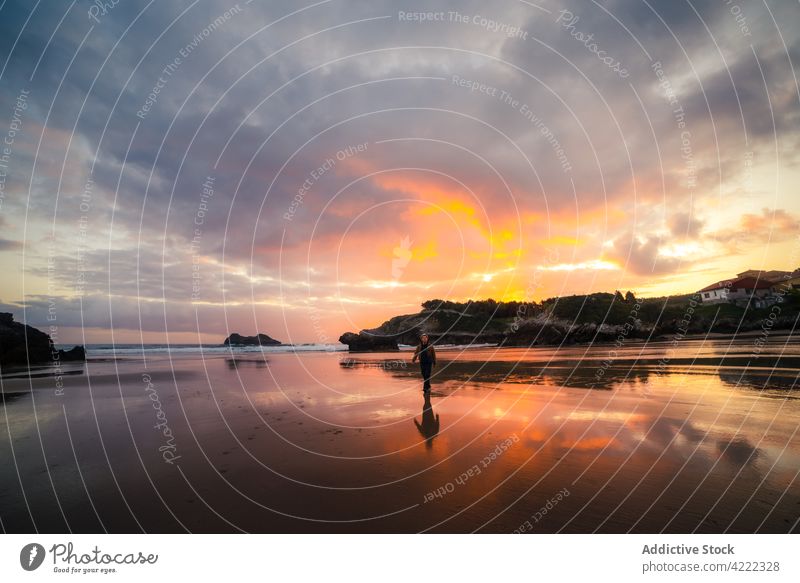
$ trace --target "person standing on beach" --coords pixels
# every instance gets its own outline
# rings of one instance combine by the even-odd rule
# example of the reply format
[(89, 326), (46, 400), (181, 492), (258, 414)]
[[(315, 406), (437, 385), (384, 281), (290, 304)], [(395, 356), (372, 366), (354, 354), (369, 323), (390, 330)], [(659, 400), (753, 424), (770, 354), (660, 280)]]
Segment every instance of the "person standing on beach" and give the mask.
[(427, 334), (420, 335), (420, 344), (416, 347), (412, 362), (413, 363), (419, 359), (422, 376), (424, 380), (423, 391), (428, 393), (431, 387), (430, 380), (432, 369), (436, 364), (436, 353), (433, 345), (429, 343), (429, 338)]

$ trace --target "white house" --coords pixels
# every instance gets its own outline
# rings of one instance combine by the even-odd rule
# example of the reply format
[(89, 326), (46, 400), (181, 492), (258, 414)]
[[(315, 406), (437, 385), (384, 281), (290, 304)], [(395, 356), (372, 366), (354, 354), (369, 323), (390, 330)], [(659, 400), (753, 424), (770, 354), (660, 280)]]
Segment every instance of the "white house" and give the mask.
[(702, 302), (708, 304), (724, 303), (745, 304), (752, 299), (756, 307), (761, 303), (761, 299), (771, 294), (772, 284), (768, 281), (756, 279), (755, 277), (738, 277), (734, 279), (719, 281), (704, 288), (699, 291)]

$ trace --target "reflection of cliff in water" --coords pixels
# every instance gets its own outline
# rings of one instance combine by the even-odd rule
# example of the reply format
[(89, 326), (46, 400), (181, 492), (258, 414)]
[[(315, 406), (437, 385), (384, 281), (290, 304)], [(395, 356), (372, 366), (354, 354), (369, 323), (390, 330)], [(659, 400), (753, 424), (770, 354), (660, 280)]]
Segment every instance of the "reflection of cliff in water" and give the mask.
[(251, 366), (257, 368), (262, 368), (268, 366), (268, 361), (263, 358), (226, 358), (225, 361), (229, 369), (236, 369), (242, 366)]
[[(778, 390), (783, 391), (800, 388), (800, 370), (784, 369), (777, 370), (762, 367), (745, 369), (734, 368), (718, 370), (718, 376), (725, 385), (736, 388), (753, 389), (761, 391), (768, 390)], [(779, 398), (786, 398), (787, 394), (781, 393)]]
[[(495, 360), (468, 360), (463, 353), (451, 361), (440, 356), (439, 366), (433, 371), (433, 382), (453, 381), (492, 384), (508, 383), (521, 384), (545, 384), (588, 389), (612, 389), (621, 384), (645, 384), (673, 374), (689, 375), (718, 375), (726, 386), (748, 389), (784, 391), (800, 387), (800, 358), (794, 355), (765, 357), (755, 360), (739, 355), (684, 357), (665, 360), (649, 356), (640, 358), (603, 359), (599, 358), (573, 358), (532, 361), (499, 358)], [(398, 359), (390, 361), (372, 361), (363, 364), (379, 367), (396, 376), (411, 377), (419, 374), (417, 367), (396, 366)], [(395, 366), (385, 366), (386, 362), (392, 362)]]
[(30, 392), (8, 392), (0, 391), (0, 403), (4, 404), (12, 402), (26, 396), (30, 396)]
[[(478, 361), (455, 360), (451, 361), (441, 361), (438, 367), (433, 370), (432, 382), (452, 381), (497, 384), (503, 383), (526, 384), (546, 384), (588, 389), (600, 389), (609, 390), (622, 383), (640, 382), (645, 384), (649, 377), (655, 373), (654, 369), (649, 367), (612, 365), (606, 367), (601, 360), (581, 361), (561, 361), (550, 364), (508, 361)], [(395, 376), (411, 377), (419, 374), (415, 366), (408, 370), (391, 370)]]

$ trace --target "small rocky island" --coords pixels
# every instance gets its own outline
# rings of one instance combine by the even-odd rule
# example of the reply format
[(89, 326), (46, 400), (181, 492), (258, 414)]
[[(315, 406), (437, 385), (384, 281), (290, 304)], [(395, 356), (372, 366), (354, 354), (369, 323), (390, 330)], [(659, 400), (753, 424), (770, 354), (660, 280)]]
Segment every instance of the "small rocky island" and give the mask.
[(12, 313), (0, 313), (0, 366), (22, 366), (55, 363), (67, 361), (86, 361), (85, 351), (82, 346), (77, 346), (69, 350), (56, 349), (49, 335), (33, 327), (15, 321)]
[(383, 334), (375, 330), (362, 330), (357, 334), (352, 332), (348, 332), (340, 336), (339, 341), (340, 343), (348, 345), (350, 352), (378, 352), (395, 351), (399, 350), (398, 343), (398, 336), (394, 334)]
[(258, 334), (255, 336), (243, 336), (237, 333), (233, 333), (225, 339), (223, 346), (279, 346), (283, 344), (279, 341), (274, 339), (265, 334)]

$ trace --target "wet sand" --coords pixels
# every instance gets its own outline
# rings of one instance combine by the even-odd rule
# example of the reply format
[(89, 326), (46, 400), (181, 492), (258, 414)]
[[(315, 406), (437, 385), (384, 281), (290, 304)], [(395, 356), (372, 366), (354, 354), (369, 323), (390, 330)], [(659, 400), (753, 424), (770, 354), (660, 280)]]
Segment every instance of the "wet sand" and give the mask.
[[(244, 355), (159, 354), (71, 365), (60, 392), (48, 370), (2, 379), (3, 402), (0, 417), (0, 520), (6, 532), (537, 532), (794, 532), (800, 516), (800, 393), (797, 388), (800, 359), (799, 343), (776, 337), (755, 356), (751, 340), (686, 340), (679, 346), (629, 343), (610, 356), (613, 347), (441, 350), (430, 400), (423, 399), (419, 374), (408, 353), (354, 355), (327, 353)], [(341, 358), (355, 358), (351, 366), (340, 366)]]

